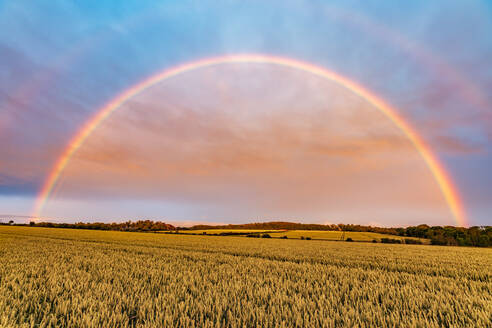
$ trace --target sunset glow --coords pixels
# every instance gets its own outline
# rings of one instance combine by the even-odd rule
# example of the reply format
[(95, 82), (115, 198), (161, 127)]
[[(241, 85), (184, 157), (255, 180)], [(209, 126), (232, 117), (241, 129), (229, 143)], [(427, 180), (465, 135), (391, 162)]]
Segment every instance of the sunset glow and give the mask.
[(205, 67), (228, 63), (242, 64), (247, 63), (258, 63), (269, 65), (285, 66), (310, 73), (335, 82), (362, 98), (381, 112), (395, 124), (413, 144), (420, 154), (434, 177), (458, 225), (464, 226), (468, 225), (460, 198), (456, 189), (442, 165), (433, 154), (430, 148), (410, 125), (399, 115), (397, 110), (393, 108), (377, 96), (355, 82), (325, 68), (308, 63), (286, 58), (268, 55), (242, 54), (205, 59), (183, 64), (163, 71), (154, 75), (123, 92), (99, 110), (79, 131), (72, 139), (59, 159), (46, 180), (36, 202), (33, 216), (38, 217), (42, 216), (43, 205), (49, 197), (60, 176), (76, 151), (83, 145), (85, 141), (98, 127), (104, 121), (125, 102), (159, 82), (186, 72)]

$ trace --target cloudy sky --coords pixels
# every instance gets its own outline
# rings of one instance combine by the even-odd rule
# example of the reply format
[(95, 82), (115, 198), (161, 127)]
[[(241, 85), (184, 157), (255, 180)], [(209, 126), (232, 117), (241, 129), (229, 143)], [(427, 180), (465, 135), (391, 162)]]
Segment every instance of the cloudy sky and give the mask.
[[(158, 4), (154, 1), (82, 1), (0, 1), (0, 219), (15, 218), (23, 222), (32, 212), (37, 194), (72, 137), (105, 104), (144, 79), (173, 66), (217, 56), (250, 53), (290, 58), (323, 67), (363, 86), (393, 106), (429, 145), (446, 170), (463, 201), (469, 225), (491, 224), (492, 198), (492, 120), (492, 4), (486, 1), (414, 1), (410, 2), (346, 1), (326, 3), (322, 1), (166, 1)], [(306, 222), (355, 223), (381, 225), (456, 224), (431, 172), (416, 149), (394, 124), (366, 101), (340, 85), (304, 71), (267, 64), (228, 63), (189, 71), (161, 82), (128, 100), (92, 133), (68, 163), (40, 216), (58, 221), (99, 220), (109, 221), (147, 218), (178, 222), (242, 222), (283, 219)]]

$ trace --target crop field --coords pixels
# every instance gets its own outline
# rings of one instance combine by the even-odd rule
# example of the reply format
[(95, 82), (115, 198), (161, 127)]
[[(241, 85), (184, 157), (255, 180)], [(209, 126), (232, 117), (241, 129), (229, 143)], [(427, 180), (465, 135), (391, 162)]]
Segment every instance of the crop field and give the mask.
[(428, 244), (429, 240), (424, 238), (404, 237), (393, 235), (384, 234), (369, 232), (353, 232), (349, 231), (344, 233), (340, 231), (303, 230), (265, 230), (243, 229), (210, 229), (206, 230), (181, 230), (180, 233), (195, 234), (199, 234), (218, 235), (222, 233), (267, 233), (271, 235), (271, 237), (278, 238), (285, 236), (290, 239), (299, 239), (308, 237), (314, 240), (327, 240), (338, 241), (338, 240), (350, 238), (354, 241), (370, 242), (374, 240), (380, 242), (382, 238), (388, 238), (400, 240), (408, 239), (419, 240), (424, 244)]
[(0, 226), (0, 327), (315, 327), (489, 327), (492, 319), (492, 249), (419, 245), (401, 245), (231, 237), (211, 237), (205, 236)]
[[(401, 240), (406, 239), (419, 239), (419, 238), (406, 237), (402, 237), (394, 235), (382, 234), (370, 232), (345, 232), (344, 234), (340, 231), (328, 231), (306, 230), (292, 230), (290, 231), (281, 232), (275, 233), (271, 233), (272, 237), (281, 237), (286, 236), (289, 238), (299, 239), (302, 237), (309, 237), (313, 239), (326, 240), (340, 240), (343, 235), (343, 239), (350, 238), (355, 241), (370, 241), (375, 240), (379, 241), (383, 238), (388, 238)], [(425, 239), (420, 239), (424, 243), (429, 242)]]

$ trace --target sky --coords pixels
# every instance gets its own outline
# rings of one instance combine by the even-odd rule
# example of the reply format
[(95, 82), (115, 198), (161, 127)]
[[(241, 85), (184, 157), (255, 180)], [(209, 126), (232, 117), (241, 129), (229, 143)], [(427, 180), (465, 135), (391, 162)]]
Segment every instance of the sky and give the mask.
[[(223, 55), (258, 54), (297, 60), (329, 70), (361, 86), (391, 105), (426, 143), (443, 166), (462, 201), (468, 225), (490, 225), (492, 208), (492, 66), (492, 5), (491, 1), (414, 1), (410, 2), (344, 1), (122, 1), (0, 1), (0, 220), (29, 221), (43, 185), (74, 135), (108, 102), (147, 78), (178, 65)], [(188, 222), (235, 223), (281, 220), (320, 223), (345, 223), (398, 226), (426, 223), (432, 225), (457, 225), (436, 181), (418, 150), (395, 124), (363, 98), (337, 83), (298, 69), (263, 63), (227, 63), (191, 70), (162, 81), (130, 98), (91, 133), (67, 164), (39, 216), (47, 220), (62, 222), (152, 219), (176, 223)]]

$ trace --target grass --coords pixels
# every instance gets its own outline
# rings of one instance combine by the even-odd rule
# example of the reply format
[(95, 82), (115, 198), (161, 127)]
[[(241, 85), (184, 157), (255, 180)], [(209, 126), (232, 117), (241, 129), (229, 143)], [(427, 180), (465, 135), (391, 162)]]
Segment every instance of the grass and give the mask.
[(0, 231), (0, 327), (295, 327), (485, 327), (490, 325), (492, 309), (492, 249), (453, 247), (378, 244), (225, 237), (215, 238), (204, 236), (1, 226)]

